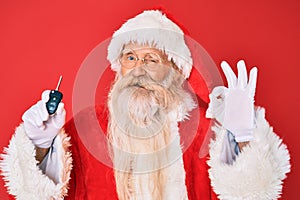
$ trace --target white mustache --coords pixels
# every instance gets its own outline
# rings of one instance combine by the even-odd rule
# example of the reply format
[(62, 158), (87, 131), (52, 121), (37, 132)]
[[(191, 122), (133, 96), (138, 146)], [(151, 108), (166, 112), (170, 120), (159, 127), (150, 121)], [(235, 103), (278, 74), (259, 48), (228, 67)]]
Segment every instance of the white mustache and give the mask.
[(129, 74), (119, 79), (116, 83), (116, 88), (120, 91), (126, 88), (135, 87), (143, 88), (149, 90), (153, 90), (158, 87), (164, 87), (163, 85), (157, 82), (152, 79), (147, 75), (136, 77), (130, 74)]

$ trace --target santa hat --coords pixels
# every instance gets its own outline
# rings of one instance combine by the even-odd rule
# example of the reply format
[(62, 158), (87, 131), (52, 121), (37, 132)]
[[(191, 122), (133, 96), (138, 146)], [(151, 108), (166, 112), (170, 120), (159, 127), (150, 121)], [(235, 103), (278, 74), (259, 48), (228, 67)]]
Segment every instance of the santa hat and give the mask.
[(124, 45), (132, 42), (141, 45), (151, 45), (167, 54), (168, 60), (173, 61), (183, 74), (185, 78), (189, 77), (192, 66), (192, 62), (191, 53), (185, 42), (184, 38), (184, 34), (182, 30), (172, 21), (165, 16), (161, 11), (155, 10), (148, 10), (132, 18), (127, 21), (121, 26), (119, 30), (115, 31), (108, 47), (108, 54), (107, 59), (110, 61), (112, 70), (116, 71), (120, 71), (121, 66), (118, 59), (120, 55)]

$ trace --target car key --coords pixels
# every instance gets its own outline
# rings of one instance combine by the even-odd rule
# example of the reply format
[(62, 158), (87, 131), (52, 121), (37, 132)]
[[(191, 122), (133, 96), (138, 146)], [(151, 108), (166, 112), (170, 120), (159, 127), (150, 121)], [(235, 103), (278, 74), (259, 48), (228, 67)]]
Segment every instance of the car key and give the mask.
[(62, 80), (62, 76), (60, 76), (57, 86), (55, 90), (51, 90), (49, 95), (49, 99), (46, 104), (47, 112), (48, 110), (49, 115), (53, 115), (56, 111), (60, 102), (61, 102), (63, 95), (59, 90), (59, 86), (60, 86)]

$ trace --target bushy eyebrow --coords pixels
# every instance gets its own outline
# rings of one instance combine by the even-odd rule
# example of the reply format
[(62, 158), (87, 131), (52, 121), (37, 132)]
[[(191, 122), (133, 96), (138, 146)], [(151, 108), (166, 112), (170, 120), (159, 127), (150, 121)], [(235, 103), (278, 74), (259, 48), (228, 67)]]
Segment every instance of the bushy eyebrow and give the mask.
[[(149, 53), (147, 54), (145, 55), (147, 55), (151, 58), (158, 58), (154, 56), (153, 55), (155, 54)], [(158, 54), (157, 56), (160, 58), (160, 56)]]
[(121, 55), (135, 54), (133, 53), (135, 52), (131, 49), (123, 49), (121, 53)]

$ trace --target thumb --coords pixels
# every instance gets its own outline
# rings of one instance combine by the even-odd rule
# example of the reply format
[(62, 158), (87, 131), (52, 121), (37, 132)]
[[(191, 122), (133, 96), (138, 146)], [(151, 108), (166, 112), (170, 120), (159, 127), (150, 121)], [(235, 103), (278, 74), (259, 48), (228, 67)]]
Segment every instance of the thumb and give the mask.
[(48, 101), (50, 97), (50, 90), (44, 90), (41, 96), (41, 98), (44, 103), (48, 102)]

